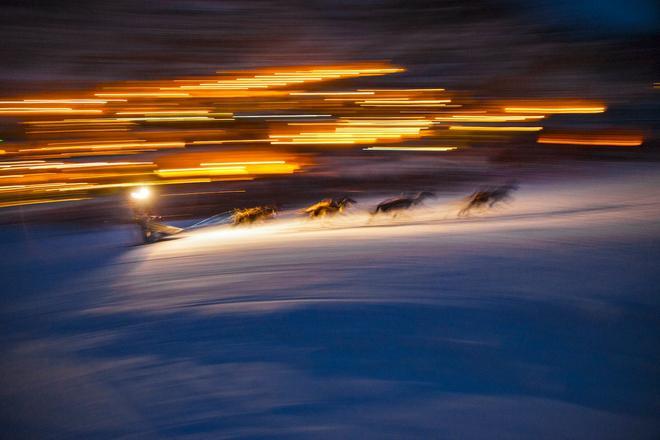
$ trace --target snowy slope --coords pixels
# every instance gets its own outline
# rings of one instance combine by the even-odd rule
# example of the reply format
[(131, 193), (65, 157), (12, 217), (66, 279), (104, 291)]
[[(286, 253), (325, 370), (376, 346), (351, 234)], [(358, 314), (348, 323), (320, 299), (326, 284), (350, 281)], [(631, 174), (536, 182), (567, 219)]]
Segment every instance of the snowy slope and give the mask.
[(198, 229), (173, 240), (145, 246), (130, 246), (135, 237), (125, 228), (87, 232), (39, 229), (4, 231), (7, 258), (2, 269), (9, 284), (3, 303), (2, 412), (2, 424), (17, 437), (64, 438), (74, 436), (161, 438), (165, 437), (236, 438), (656, 438), (660, 435), (659, 334), (660, 173), (650, 168), (616, 177), (522, 186), (511, 203), (467, 218), (456, 218), (462, 194), (444, 196), (405, 216), (370, 218), (368, 211), (375, 201), (364, 200), (346, 216), (312, 223), (287, 212), (273, 222), (248, 228), (217, 227)]

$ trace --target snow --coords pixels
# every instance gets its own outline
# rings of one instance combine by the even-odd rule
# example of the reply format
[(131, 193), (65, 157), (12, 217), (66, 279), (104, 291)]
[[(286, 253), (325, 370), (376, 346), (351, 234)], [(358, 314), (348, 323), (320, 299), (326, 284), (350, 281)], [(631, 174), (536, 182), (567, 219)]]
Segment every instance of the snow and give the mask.
[(446, 194), (407, 215), (371, 217), (368, 212), (377, 201), (364, 199), (345, 216), (321, 221), (304, 220), (291, 211), (264, 225), (241, 228), (226, 226), (202, 228), (156, 244), (134, 247), (135, 231), (125, 227), (83, 231), (31, 226), (4, 229), (2, 273), (8, 288), (2, 297), (1, 420), (5, 431), (19, 437), (260, 438), (657, 438), (660, 433), (659, 333), (660, 176), (654, 167), (609, 177), (521, 185), (512, 202), (466, 218), (456, 218), (462, 194)]

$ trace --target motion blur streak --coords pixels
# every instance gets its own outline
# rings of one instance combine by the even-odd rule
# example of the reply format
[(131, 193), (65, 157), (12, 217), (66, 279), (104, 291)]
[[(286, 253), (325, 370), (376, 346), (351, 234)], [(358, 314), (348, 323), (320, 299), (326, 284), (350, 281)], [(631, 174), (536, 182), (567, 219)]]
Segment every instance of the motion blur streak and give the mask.
[[(2, 202), (16, 206), (33, 199), (36, 193), (41, 199), (51, 196), (57, 202), (60, 189), (84, 198), (110, 194), (114, 190), (148, 182), (161, 185), (189, 182), (225, 182), (232, 179), (268, 179), (303, 173), (324, 172), (309, 165), (318, 159), (335, 172), (343, 167), (328, 164), (339, 151), (398, 151), (421, 155), (425, 152), (470, 151), (486, 142), (503, 143), (520, 133), (541, 131), (545, 122), (554, 114), (603, 113), (607, 106), (596, 101), (573, 98), (497, 101), (474, 99), (464, 92), (454, 93), (440, 87), (367, 87), (347, 81), (374, 81), (374, 77), (393, 76), (406, 72), (404, 68), (381, 62), (253, 69), (249, 71), (221, 72), (213, 76), (163, 80), (127, 81), (102, 85), (93, 91), (0, 100), (0, 117), (10, 117), (10, 141), (3, 144), (2, 159), (19, 162), (0, 170)], [(641, 145), (641, 139), (612, 137), (587, 138), (542, 136), (537, 139), (539, 144), (560, 143), (631, 146)], [(139, 169), (130, 168), (126, 161), (106, 162), (109, 157), (135, 156), (143, 161)], [(37, 166), (20, 166), (21, 162), (36, 159), (50, 161)], [(279, 153), (261, 151), (256, 146), (265, 144), (279, 149)], [(381, 161), (382, 156), (365, 153), (364, 160)], [(192, 160), (188, 150), (202, 154)], [(163, 155), (178, 149), (181, 154)], [(239, 149), (228, 154), (227, 148)]]
[(613, 146), (632, 147), (641, 146), (643, 142), (643, 136), (636, 134), (597, 133), (572, 133), (570, 134), (544, 134), (539, 137), (537, 142), (543, 144), (557, 144), (570, 145), (593, 146)]
[(504, 107), (505, 112), (516, 113), (532, 113), (555, 114), (579, 114), (602, 113), (606, 110), (606, 106), (596, 106), (592, 107)]
[(477, 131), (515, 131), (528, 132), (539, 131), (544, 128), (540, 126), (534, 126), (530, 127), (526, 126), (450, 126), (449, 129), (452, 130)]
[(433, 119), (437, 121), (450, 122), (510, 122), (537, 121), (546, 117), (543, 115), (451, 115), (450, 117), (440, 116)]
[(20, 108), (0, 107), (0, 115), (11, 115), (40, 114), (99, 114), (104, 112), (101, 110), (86, 110), (67, 108)]
[(364, 150), (382, 151), (413, 151), (411, 152), (418, 151), (453, 151), (458, 149), (458, 147), (395, 147), (377, 146), (372, 147), (364, 148)]

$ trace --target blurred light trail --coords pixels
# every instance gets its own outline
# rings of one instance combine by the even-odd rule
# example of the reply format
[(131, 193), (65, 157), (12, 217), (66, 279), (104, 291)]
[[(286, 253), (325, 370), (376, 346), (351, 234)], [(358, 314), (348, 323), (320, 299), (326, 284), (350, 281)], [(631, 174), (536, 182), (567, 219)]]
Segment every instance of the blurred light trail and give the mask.
[(251, 76), (244, 76), (227, 79), (218, 79), (214, 81), (207, 79), (199, 81), (192, 80), (188, 81), (194, 83), (170, 87), (161, 87), (161, 90), (185, 90), (204, 96), (213, 91), (248, 91), (254, 89), (260, 89), (277, 88), (300, 84), (346, 78), (365, 76), (377, 76), (401, 72), (405, 69), (384, 64), (365, 64), (361, 65), (331, 66), (324, 68), (293, 68), (277, 70), (271, 69), (265, 69)]
[(634, 134), (614, 134), (582, 133), (577, 134), (545, 134), (539, 137), (537, 142), (543, 144), (577, 145), (584, 146), (611, 146), (634, 147), (641, 146), (643, 142), (643, 136)]
[(584, 114), (601, 113), (605, 112), (606, 106), (573, 107), (545, 106), (540, 106), (538, 107), (505, 107), (504, 111), (508, 113), (531, 113), (554, 114)]
[(273, 118), (329, 118), (333, 116), (329, 114), (282, 114), (284, 115), (277, 114), (272, 115), (235, 115), (234, 117), (238, 119), (243, 118), (262, 118), (266, 119)]
[(124, 117), (118, 118), (114, 118), (114, 120), (119, 121), (127, 121), (131, 122), (133, 121), (156, 122), (179, 122), (202, 121), (210, 122), (213, 121), (229, 121), (233, 118), (215, 118), (208, 116), (162, 116), (160, 117), (134, 117), (130, 118)]
[[(361, 119), (343, 118), (330, 125), (334, 126), (334, 130), (302, 131), (293, 134), (279, 133), (269, 135), (274, 145), (293, 145), (297, 144), (318, 145), (334, 144), (339, 145), (349, 145), (363, 143), (372, 143), (382, 140), (392, 140), (397, 141), (407, 137), (416, 138), (422, 136), (422, 130), (428, 128), (432, 125), (432, 121), (427, 119), (405, 119), (401, 120), (391, 119)], [(308, 123), (307, 127), (314, 127), (318, 124)], [(297, 126), (306, 126), (302, 124), (290, 125)]]
[(0, 115), (26, 115), (37, 114), (99, 114), (104, 112), (102, 110), (92, 109), (55, 108), (51, 107), (28, 108), (12, 107), (0, 107)]
[(27, 121), (22, 122), (27, 125), (69, 125), (82, 124), (105, 125), (129, 125), (127, 124), (115, 124), (120, 121), (116, 118), (88, 118), (86, 119), (73, 119), (51, 120)]
[(54, 134), (75, 133), (98, 132), (124, 132), (130, 130), (127, 128), (102, 128), (104, 129), (98, 128), (92, 129), (91, 127), (86, 129), (64, 130), (28, 130), (28, 133), (33, 134)]
[(372, 95), (376, 92), (370, 91), (347, 91), (345, 92), (290, 92), (289, 95), (292, 96), (330, 96), (341, 95), (339, 96), (348, 95)]
[(30, 165), (26, 167), (17, 166), (12, 169), (28, 169), (32, 170), (47, 169), (76, 169), (97, 168), (102, 167), (106, 168), (111, 167), (138, 167), (153, 166), (153, 163), (149, 162), (96, 162), (74, 163), (59, 163), (47, 162), (42, 164)]
[(262, 162), (204, 163), (199, 167), (168, 169), (160, 169), (156, 170), (156, 174), (160, 177), (166, 178), (177, 177), (222, 176), (248, 175), (269, 174), (290, 174), (297, 170), (299, 166), (295, 164), (290, 164), (283, 161), (264, 161)]
[[(2, 144), (0, 167), (0, 203), (49, 198), (61, 200), (61, 192), (83, 196), (110, 193), (114, 188), (243, 180), (306, 172), (319, 172), (309, 164), (331, 167), (329, 160), (333, 150), (351, 150), (372, 160), (379, 158), (362, 151), (440, 152), (460, 149), (443, 144), (490, 141), (497, 136), (484, 132), (503, 132), (502, 140), (516, 132), (535, 132), (543, 129), (538, 121), (563, 113), (597, 113), (605, 110), (604, 104), (577, 98), (493, 101), (480, 100), (467, 93), (445, 94), (445, 88), (421, 88), (371, 87), (362, 83), (369, 77), (395, 74), (406, 70), (393, 64), (364, 62), (318, 66), (267, 67), (244, 71), (220, 72), (209, 76), (120, 82), (98, 86), (86, 92), (0, 100), (0, 121), (8, 124), (11, 142)], [(558, 142), (608, 142), (612, 145), (634, 144), (636, 139), (607, 136), (596, 139), (578, 138), (572, 134), (563, 136)], [(433, 140), (434, 145), (405, 146), (406, 141)], [(539, 136), (539, 143), (557, 142), (557, 138)], [(361, 81), (358, 88), (337, 80)], [(260, 150), (263, 144), (273, 145), (277, 150)]]
[(434, 118), (435, 121), (452, 122), (514, 122), (518, 121), (522, 122), (527, 121), (537, 121), (546, 117), (543, 115), (453, 115), (449, 116), (439, 116)]
[(406, 98), (402, 98), (398, 99), (370, 99), (355, 102), (359, 105), (365, 107), (443, 107), (452, 100), (448, 99), (428, 100), (414, 100)]
[(173, 93), (151, 92), (111, 92), (100, 92), (94, 94), (94, 96), (103, 97), (143, 97), (166, 98), (185, 98), (192, 96), (188, 93)]
[[(155, 115), (165, 115), (169, 114), (174, 115), (206, 115), (210, 113), (210, 110), (172, 110), (164, 111), (146, 110), (141, 111), (122, 111), (114, 113), (117, 115), (144, 115), (148, 116)], [(225, 113), (222, 115), (232, 116), (232, 113)]]
[(271, 142), (271, 139), (226, 139), (224, 140), (199, 140), (190, 142), (193, 145), (209, 145), (222, 144), (245, 143)]
[(89, 99), (27, 99), (21, 100), (0, 101), (0, 104), (26, 104), (24, 105), (33, 104), (105, 104), (112, 101), (120, 101), (125, 102), (125, 100), (111, 100)]
[(544, 128), (541, 126), (455, 126), (451, 125), (453, 126), (449, 126), (449, 130), (472, 131), (497, 131), (520, 132), (533, 132), (542, 130)]
[(89, 140), (82, 140), (72, 141), (74, 140), (52, 142), (48, 142), (47, 145), (79, 145), (94, 144), (117, 143), (134, 143), (147, 142), (142, 139), (128, 138), (130, 139), (125, 139), (103, 140), (99, 139)]
[(203, 167), (228, 166), (235, 165), (255, 165), (278, 164), (285, 164), (286, 162), (282, 160), (276, 161), (258, 161), (236, 162), (217, 162), (201, 163), (200, 165)]
[(428, 151), (437, 151), (441, 152), (448, 151), (453, 151), (458, 149), (458, 147), (399, 147), (376, 146), (372, 147), (363, 148), (363, 150), (384, 151), (421, 151), (419, 152)]
[(185, 147), (185, 142), (129, 142), (127, 143), (101, 143), (85, 145), (66, 145), (50, 146), (35, 148), (19, 149), (19, 153), (37, 152), (60, 151), (65, 152), (75, 150), (102, 150), (115, 149), (136, 148), (134, 147), (151, 149), (172, 148), (181, 148)]
[(374, 93), (383, 92), (431, 92), (436, 91), (441, 92), (446, 90), (443, 88), (403, 88), (401, 89), (358, 89), (359, 92), (376, 92)]

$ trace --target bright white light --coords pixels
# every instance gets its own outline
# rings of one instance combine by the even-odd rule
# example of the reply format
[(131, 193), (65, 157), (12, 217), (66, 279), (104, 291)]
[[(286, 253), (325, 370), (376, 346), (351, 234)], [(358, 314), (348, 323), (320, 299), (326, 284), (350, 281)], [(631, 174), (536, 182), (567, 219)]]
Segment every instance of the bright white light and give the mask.
[(135, 200), (143, 201), (147, 199), (151, 196), (151, 192), (149, 188), (145, 187), (141, 187), (137, 189), (130, 193), (130, 197)]

